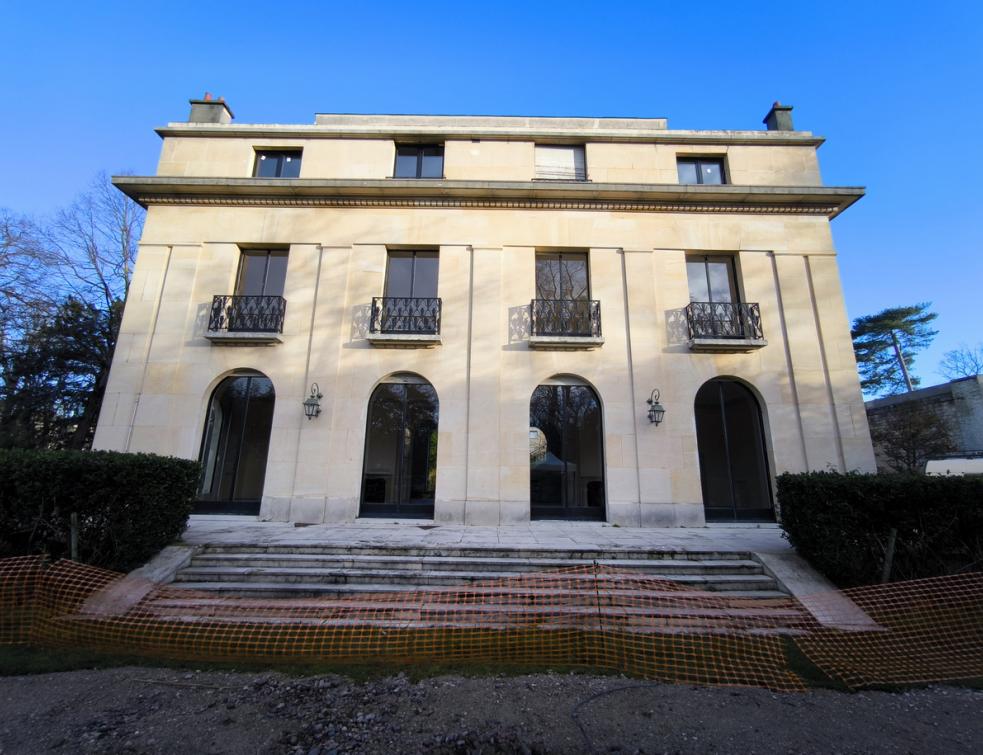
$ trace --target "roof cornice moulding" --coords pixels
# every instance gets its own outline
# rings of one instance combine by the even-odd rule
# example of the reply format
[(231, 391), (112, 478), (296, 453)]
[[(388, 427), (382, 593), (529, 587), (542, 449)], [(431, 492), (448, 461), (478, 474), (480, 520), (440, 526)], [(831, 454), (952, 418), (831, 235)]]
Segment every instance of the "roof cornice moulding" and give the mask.
[(651, 212), (690, 212), (823, 215), (832, 219), (864, 195), (862, 187), (805, 187), (612, 184), (530, 181), (526, 182), (375, 179), (356, 180), (153, 177), (116, 176), (112, 180), (119, 189), (144, 206), (155, 205), (267, 206), (288, 207), (373, 207), (567, 209)]
[(577, 143), (606, 142), (719, 145), (804, 146), (818, 147), (826, 140), (809, 132), (771, 131), (678, 131), (654, 129), (626, 129), (534, 128), (519, 130), (514, 128), (441, 126), (428, 127), (391, 125), (358, 127), (297, 124), (204, 124), (179, 122), (155, 129), (160, 137), (257, 138), (270, 139), (380, 139), (412, 142), (451, 139), (469, 140), (474, 139), (509, 141), (544, 141)]

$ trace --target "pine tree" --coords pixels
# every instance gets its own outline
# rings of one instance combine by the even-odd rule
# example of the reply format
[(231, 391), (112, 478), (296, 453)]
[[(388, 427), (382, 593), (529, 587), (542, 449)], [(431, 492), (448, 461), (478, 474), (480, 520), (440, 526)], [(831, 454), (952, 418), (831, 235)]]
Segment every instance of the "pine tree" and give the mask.
[(929, 326), (937, 317), (936, 313), (929, 311), (930, 303), (921, 303), (915, 305), (885, 309), (877, 314), (860, 317), (854, 320), (851, 333), (863, 390), (868, 395), (879, 395), (895, 394), (913, 390), (921, 382), (912, 372), (915, 354), (928, 346), (938, 332)]

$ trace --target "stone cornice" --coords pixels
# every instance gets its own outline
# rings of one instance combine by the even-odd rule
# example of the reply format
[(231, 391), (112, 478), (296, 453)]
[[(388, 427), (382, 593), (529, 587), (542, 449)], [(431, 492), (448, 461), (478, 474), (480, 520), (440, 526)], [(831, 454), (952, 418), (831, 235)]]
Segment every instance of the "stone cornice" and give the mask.
[(642, 128), (607, 128), (603, 124), (593, 129), (555, 126), (547, 127), (535, 124), (525, 129), (479, 125), (443, 125), (435, 122), (432, 126), (390, 124), (374, 125), (341, 124), (335, 125), (307, 124), (208, 124), (175, 122), (155, 130), (160, 137), (185, 137), (279, 139), (381, 139), (401, 141), (465, 140), (544, 141), (555, 143), (617, 142), (713, 145), (809, 146), (818, 147), (826, 140), (822, 137), (801, 131), (695, 131)]
[(524, 182), (378, 179), (370, 180), (148, 177), (114, 176), (114, 185), (142, 205), (265, 206), (271, 207), (470, 208), (616, 211), (623, 212), (680, 212), (820, 215), (833, 218), (865, 194), (861, 187), (806, 187), (610, 184), (530, 181)]

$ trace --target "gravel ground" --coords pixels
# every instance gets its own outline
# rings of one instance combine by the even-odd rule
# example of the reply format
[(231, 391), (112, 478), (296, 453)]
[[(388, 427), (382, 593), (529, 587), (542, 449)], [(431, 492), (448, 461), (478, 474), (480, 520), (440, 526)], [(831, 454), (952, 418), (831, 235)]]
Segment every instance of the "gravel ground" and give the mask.
[(983, 753), (983, 690), (938, 687), (898, 693), (869, 692), (850, 694), (821, 690), (800, 694), (778, 694), (764, 690), (651, 685), (619, 677), (555, 674), (469, 678), (442, 676), (415, 682), (402, 675), (357, 682), (342, 676), (292, 677), (271, 673), (196, 672), (138, 667), (0, 678), (0, 753), (285, 753), (307, 755), (338, 753), (576, 753), (588, 752), (703, 753)]

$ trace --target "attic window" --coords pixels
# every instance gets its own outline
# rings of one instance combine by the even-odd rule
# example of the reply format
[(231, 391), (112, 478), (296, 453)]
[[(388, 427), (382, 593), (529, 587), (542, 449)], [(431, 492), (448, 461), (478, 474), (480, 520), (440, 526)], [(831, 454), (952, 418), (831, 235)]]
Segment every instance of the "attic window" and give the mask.
[(566, 146), (544, 145), (535, 145), (535, 178), (542, 180), (587, 181), (585, 150), (584, 145)]
[(274, 151), (264, 150), (256, 152), (256, 159), (254, 173), (254, 177), (269, 178), (299, 178), (302, 154), (302, 150), (280, 150)]

